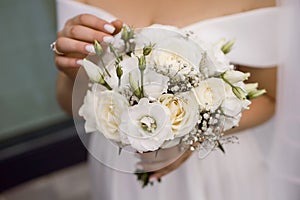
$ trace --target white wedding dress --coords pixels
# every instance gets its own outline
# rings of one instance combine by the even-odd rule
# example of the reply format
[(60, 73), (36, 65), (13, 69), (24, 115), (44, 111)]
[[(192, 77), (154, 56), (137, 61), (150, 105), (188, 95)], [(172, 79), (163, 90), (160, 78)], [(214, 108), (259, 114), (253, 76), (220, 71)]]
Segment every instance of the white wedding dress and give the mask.
[[(219, 151), (213, 152), (206, 158), (201, 161), (195, 154), (177, 169), (163, 178), (161, 183), (156, 183), (143, 189), (137, 181), (134, 175), (117, 171), (103, 165), (91, 156), (89, 160), (92, 179), (92, 195), (93, 199), (104, 200), (154, 200), (180, 200), (184, 199), (191, 200), (264, 200), (268, 199), (267, 177), (268, 175), (268, 154), (274, 126), (274, 120), (272, 119), (260, 126), (238, 133), (239, 140), (239, 144), (230, 144), (225, 146), (226, 151), (225, 155)], [(205, 20), (188, 26), (183, 29), (187, 30), (191, 30), (202, 39), (208, 41), (215, 42), (222, 38), (236, 38), (237, 41), (233, 50), (229, 55), (230, 60), (234, 63), (255, 67), (271, 67), (277, 65), (276, 44), (277, 21), (278, 7), (264, 8), (231, 15)], [(58, 24), (58, 29), (62, 28), (67, 19), (79, 14), (85, 13), (89, 13), (110, 21), (116, 18), (103, 10), (70, 0), (57, 0)], [(91, 140), (91, 147), (92, 151), (97, 152), (99, 145)]]

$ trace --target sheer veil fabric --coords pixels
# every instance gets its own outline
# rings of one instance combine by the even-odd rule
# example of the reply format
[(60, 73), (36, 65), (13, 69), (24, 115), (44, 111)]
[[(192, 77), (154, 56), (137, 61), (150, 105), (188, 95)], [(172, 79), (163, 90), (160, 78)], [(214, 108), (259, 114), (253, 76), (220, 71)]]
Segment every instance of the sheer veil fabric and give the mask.
[[(202, 21), (183, 28), (192, 31), (200, 37), (211, 42), (217, 41), (221, 38), (237, 38), (236, 48), (229, 55), (231, 60), (236, 63), (256, 67), (270, 67), (279, 64), (278, 104), (277, 115), (263, 125), (239, 133), (240, 145), (227, 145), (227, 156), (216, 151), (204, 160), (199, 160), (196, 155), (191, 158), (178, 169), (165, 177), (162, 182), (153, 186), (142, 190), (132, 174), (126, 174), (115, 171), (100, 164), (95, 155), (90, 157), (90, 165), (92, 181), (92, 195), (94, 199), (126, 200), (137, 199), (156, 199), (161, 200), (165, 199), (214, 200), (218, 199), (231, 200), (262, 200), (271, 199), (278, 200), (288, 199), (294, 200), (299, 199), (300, 167), (299, 153), (300, 149), (300, 116), (298, 112), (300, 94), (298, 77), (300, 70), (299, 65), (296, 61), (300, 45), (298, 37), (300, 29), (296, 21), (299, 17), (299, 0), (282, 0), (283, 8), (265, 8), (237, 14)], [(82, 13), (89, 13), (111, 21), (116, 17), (101, 9), (79, 3), (72, 0), (57, 0), (58, 29), (62, 28), (67, 19)], [(92, 152), (98, 152), (97, 141), (94, 136), (91, 143)], [(278, 28), (278, 13), (281, 21)], [(280, 33), (278, 38), (276, 32)]]
[(292, 200), (296, 200), (300, 199), (300, 127), (299, 103), (300, 93), (299, 87), (300, 65), (299, 61), (300, 31), (299, 19), (300, 19), (300, 0), (283, 0), (279, 2), (281, 6), (280, 17), (279, 35), (278, 39), (280, 60), (278, 74), (278, 87), (277, 102), (276, 127), (275, 136), (272, 147), (270, 158), (270, 164), (271, 172), (269, 181), (270, 193), (270, 199), (275, 200), (281, 200), (285, 199)]

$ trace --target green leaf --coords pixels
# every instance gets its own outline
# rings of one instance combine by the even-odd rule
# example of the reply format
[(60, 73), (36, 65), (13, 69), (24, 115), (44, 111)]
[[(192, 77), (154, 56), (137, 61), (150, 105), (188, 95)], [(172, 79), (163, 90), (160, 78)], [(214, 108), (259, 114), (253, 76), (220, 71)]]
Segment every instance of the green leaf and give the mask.
[(217, 146), (225, 155), (225, 150), (223, 146), (222, 145), (218, 139), (217, 144), (219, 146)]

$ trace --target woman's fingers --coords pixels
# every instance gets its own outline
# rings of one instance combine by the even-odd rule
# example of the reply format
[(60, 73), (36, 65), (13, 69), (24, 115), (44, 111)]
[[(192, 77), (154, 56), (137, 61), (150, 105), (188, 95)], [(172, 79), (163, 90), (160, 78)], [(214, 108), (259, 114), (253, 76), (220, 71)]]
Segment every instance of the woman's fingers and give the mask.
[(93, 15), (87, 14), (81, 14), (69, 20), (66, 24), (66, 26), (80, 25), (88, 27), (99, 31), (104, 32), (108, 34), (112, 34), (115, 32), (116, 28), (110, 23)]
[(69, 32), (68, 30), (65, 36), (66, 37), (67, 37), (82, 41), (86, 42), (93, 43), (94, 40), (96, 40), (100, 42), (104, 41), (106, 42), (110, 42), (113, 38), (112, 36), (108, 34), (85, 26), (79, 25), (75, 25), (71, 27), (70, 26)]
[(80, 41), (64, 37), (61, 37), (57, 39), (56, 44), (56, 49), (60, 52), (64, 54), (64, 55), (72, 53), (80, 53), (86, 55), (89, 53), (86, 47), (87, 46), (91, 44), (89, 43)]
[(117, 20), (111, 22), (111, 23), (116, 29), (114, 33), (112, 34), (116, 34), (120, 32), (123, 26), (123, 22), (122, 21), (117, 19)]
[(55, 63), (58, 69), (64, 73), (68, 76), (73, 79), (75, 76), (77, 71), (80, 66), (80, 61), (90, 53), (95, 53), (94, 46), (94, 41), (96, 40), (102, 43), (102, 42), (109, 43), (113, 41), (113, 35), (118, 33), (122, 28), (123, 22), (119, 20), (116, 20), (110, 23), (104, 20), (92, 15), (88, 14), (81, 14), (67, 21), (64, 27), (57, 35), (57, 39), (55, 43), (55, 49), (60, 53), (56, 53), (55, 58)]
[(78, 58), (70, 57), (68, 57), (57, 55), (55, 57), (55, 63), (59, 70), (64, 71), (67, 69), (65, 68), (77, 68), (81, 66), (80, 63), (82, 59)]
[(193, 152), (188, 150), (184, 152), (177, 160), (173, 162), (169, 165), (161, 169), (154, 172), (150, 177), (150, 179), (159, 179), (169, 173), (176, 169), (180, 166), (191, 156), (192, 153)]

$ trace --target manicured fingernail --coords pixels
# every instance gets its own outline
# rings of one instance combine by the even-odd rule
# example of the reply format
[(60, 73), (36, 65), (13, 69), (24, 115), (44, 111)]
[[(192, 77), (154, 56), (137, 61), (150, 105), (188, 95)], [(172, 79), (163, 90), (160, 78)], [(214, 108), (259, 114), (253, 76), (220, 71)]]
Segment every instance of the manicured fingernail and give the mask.
[(103, 42), (108, 43), (112, 43), (114, 40), (115, 39), (111, 36), (104, 36), (103, 38)]
[(75, 62), (79, 65), (83, 65), (83, 60), (79, 59), (81, 60), (78, 60)]
[(95, 52), (96, 54), (95, 49), (93, 45), (86, 45), (85, 47), (86, 51), (88, 51), (90, 53), (95, 54)]
[(104, 27), (104, 28), (107, 32), (112, 33), (115, 31), (115, 27), (109, 24), (105, 24)]

